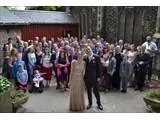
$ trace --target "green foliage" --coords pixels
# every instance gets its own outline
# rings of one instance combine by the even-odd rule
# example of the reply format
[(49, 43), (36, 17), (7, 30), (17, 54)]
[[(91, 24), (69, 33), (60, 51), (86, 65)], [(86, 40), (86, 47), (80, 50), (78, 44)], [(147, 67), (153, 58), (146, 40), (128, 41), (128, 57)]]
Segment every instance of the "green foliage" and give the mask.
[(51, 11), (63, 11), (65, 9), (61, 6), (31, 6), (33, 7), (28, 7), (29, 10), (38, 10)]
[(24, 93), (24, 92), (20, 90), (16, 90), (16, 91), (11, 92), (11, 98), (12, 102), (17, 102), (18, 101), (27, 95), (27, 93)]
[(2, 94), (9, 89), (12, 85), (10, 81), (7, 81), (9, 80), (1, 75), (0, 76), (0, 96)]
[(11, 9), (15, 9), (17, 7), (15, 6), (3, 6), (4, 8)]
[(58, 9), (60, 7), (58, 6), (44, 6), (44, 8), (43, 6), (44, 10), (50, 11), (54, 11)]
[(149, 90), (151, 91), (147, 92), (147, 96), (153, 99), (155, 99), (160, 100), (160, 90)]
[(9, 9), (13, 6), (2, 6), (5, 8), (9, 8)]

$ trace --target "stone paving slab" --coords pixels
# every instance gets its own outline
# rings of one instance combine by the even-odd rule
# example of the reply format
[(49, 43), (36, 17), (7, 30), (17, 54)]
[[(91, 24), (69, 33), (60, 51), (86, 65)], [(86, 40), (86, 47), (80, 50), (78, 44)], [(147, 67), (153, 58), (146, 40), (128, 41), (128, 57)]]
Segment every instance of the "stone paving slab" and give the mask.
[[(106, 93), (101, 92), (101, 99), (104, 110), (102, 111), (98, 110), (96, 106), (96, 100), (94, 96), (93, 94), (93, 107), (92, 109), (83, 111), (85, 113), (143, 113), (147, 112), (144, 104), (143, 99), (144, 92), (134, 91), (134, 90), (129, 88), (128, 93), (124, 94), (117, 91)], [(24, 104), (23, 108), (20, 108), (17, 112), (21, 113), (25, 112), (26, 113), (45, 113), (49, 112), (58, 113), (72, 113), (68, 110), (69, 104), (69, 91), (67, 92), (60, 92), (60, 91), (55, 89), (55, 86), (50, 87), (52, 88), (47, 89), (41, 94), (31, 94), (27, 103), (25, 104)], [(86, 93), (85, 94), (86, 102), (85, 100), (86, 106), (88, 101)]]

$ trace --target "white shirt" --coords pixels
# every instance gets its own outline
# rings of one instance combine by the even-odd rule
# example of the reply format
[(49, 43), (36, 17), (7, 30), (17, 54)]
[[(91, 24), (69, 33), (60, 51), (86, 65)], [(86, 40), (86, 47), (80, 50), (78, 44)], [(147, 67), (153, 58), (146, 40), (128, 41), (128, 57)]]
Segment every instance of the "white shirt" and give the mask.
[(128, 56), (128, 52), (125, 48), (122, 53), (123, 54), (127, 54)]
[(28, 59), (30, 64), (34, 65), (36, 62), (36, 57), (35, 53), (28, 53)]
[(47, 67), (48, 68), (52, 67), (51, 60), (50, 62), (51, 56), (45, 55), (47, 56), (44, 56), (42, 57), (43, 61), (42, 59), (43, 62), (42, 63), (43, 67)]
[(157, 51), (158, 49), (157, 45), (155, 45), (157, 44), (151, 41), (150, 43), (146, 42), (141, 45), (146, 47), (146, 48), (145, 52), (150, 54), (154, 56), (156, 54), (152, 53), (151, 53), (147, 50), (149, 49)]
[(105, 62), (105, 66), (108, 67), (109, 63), (109, 59)]
[(89, 61), (90, 62), (92, 60), (93, 54), (92, 52), (91, 55), (88, 55)]
[(129, 62), (133, 62), (135, 57), (135, 53), (137, 52), (134, 52), (128, 51), (128, 60)]
[(59, 50), (56, 54), (56, 59), (58, 59), (59, 55)]

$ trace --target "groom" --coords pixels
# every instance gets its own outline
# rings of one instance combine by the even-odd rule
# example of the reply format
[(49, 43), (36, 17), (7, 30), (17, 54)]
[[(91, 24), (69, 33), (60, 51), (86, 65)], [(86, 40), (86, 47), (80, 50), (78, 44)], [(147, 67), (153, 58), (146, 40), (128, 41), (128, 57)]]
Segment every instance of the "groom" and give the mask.
[(101, 104), (99, 91), (98, 93), (98, 80), (100, 76), (100, 70), (99, 68), (100, 60), (99, 56), (93, 54), (92, 49), (89, 47), (87, 47), (86, 51), (87, 55), (84, 57), (85, 65), (85, 71), (84, 80), (86, 85), (88, 97), (89, 105), (88, 103), (87, 109), (90, 109), (92, 106), (92, 89), (93, 87), (93, 92), (97, 100), (97, 104), (99, 109), (102, 110), (103, 110), (103, 106)]

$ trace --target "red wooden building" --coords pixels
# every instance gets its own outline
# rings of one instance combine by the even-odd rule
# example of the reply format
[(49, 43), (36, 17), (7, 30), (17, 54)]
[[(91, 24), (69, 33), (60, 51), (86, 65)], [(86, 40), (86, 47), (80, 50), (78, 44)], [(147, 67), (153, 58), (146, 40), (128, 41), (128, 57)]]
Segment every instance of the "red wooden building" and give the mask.
[(66, 36), (67, 33), (70, 33), (72, 37), (73, 36), (77, 36), (78, 38), (78, 23), (69, 13), (65, 12), (47, 11), (29, 10), (10, 10), (10, 12), (11, 12), (18, 17), (24, 20), (27, 24), (20, 27), (21, 31), (22, 39), (25, 40), (25, 41), (34, 39), (34, 37), (38, 36), (38, 37), (42, 38), (40, 37), (46, 36), (48, 40), (49, 39), (52, 37), (58, 38), (56, 37)]

